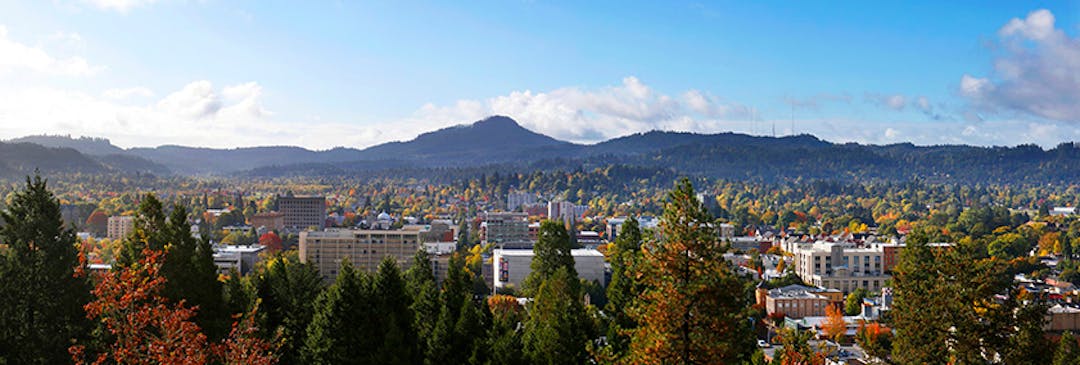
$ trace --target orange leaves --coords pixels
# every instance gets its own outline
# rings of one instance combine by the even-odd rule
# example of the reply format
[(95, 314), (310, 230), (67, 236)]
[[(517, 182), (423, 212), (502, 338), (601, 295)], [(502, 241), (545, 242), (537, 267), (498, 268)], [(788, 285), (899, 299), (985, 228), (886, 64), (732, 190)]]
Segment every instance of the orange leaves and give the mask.
[(246, 320), (235, 324), (230, 338), (222, 344), (210, 344), (198, 325), (192, 321), (197, 309), (183, 303), (171, 303), (161, 295), (165, 279), (159, 274), (163, 252), (146, 249), (143, 253), (144, 258), (130, 266), (106, 273), (93, 292), (95, 299), (85, 306), (88, 318), (94, 319), (103, 324), (112, 341), (89, 361), (85, 345), (73, 345), (69, 350), (76, 364), (102, 364), (109, 363), (132, 364), (205, 364), (220, 360), (227, 364), (276, 364), (276, 359), (272, 354), (276, 348), (264, 340), (255, 337), (254, 312)]
[(835, 341), (840, 342), (846, 331), (847, 325), (843, 317), (842, 311), (836, 305), (828, 305), (826, 308), (826, 318), (822, 325), (822, 329), (829, 338)]

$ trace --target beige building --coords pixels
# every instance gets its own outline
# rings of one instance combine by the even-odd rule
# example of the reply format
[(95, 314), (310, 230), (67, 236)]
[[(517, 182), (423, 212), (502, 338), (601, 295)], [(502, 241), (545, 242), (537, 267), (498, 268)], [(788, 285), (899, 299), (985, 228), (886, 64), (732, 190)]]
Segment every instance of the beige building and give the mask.
[(299, 241), (299, 257), (301, 261), (314, 263), (324, 278), (331, 280), (336, 277), (342, 261), (347, 258), (352, 265), (359, 270), (375, 272), (383, 259), (388, 256), (394, 258), (403, 272), (412, 264), (412, 258), (419, 249), (423, 248), (420, 230), (362, 230), (332, 229), (332, 230), (300, 232)]
[(285, 226), (284, 214), (277, 212), (268, 212), (266, 213), (262, 213), (256, 214), (250, 218), (251, 227), (264, 227), (270, 230), (282, 230)]
[(325, 197), (319, 196), (279, 196), (277, 199), (278, 210), (283, 216), (283, 223), (285, 228), (300, 230), (306, 229), (310, 227), (315, 227), (321, 229), (325, 228), (326, 214), (326, 201)]
[(839, 300), (835, 300), (843, 295), (837, 290), (832, 290), (821, 288), (814, 288), (801, 285), (790, 285), (770, 290), (765, 297), (765, 305), (767, 314), (780, 313), (790, 318), (825, 316), (827, 305), (839, 305)]
[(113, 216), (108, 218), (107, 223), (107, 237), (111, 240), (118, 240), (127, 237), (134, 229), (134, 216)]
[(790, 252), (794, 254), (796, 271), (806, 284), (839, 290), (848, 293), (858, 288), (874, 291), (879, 291), (890, 277), (885, 271), (883, 243), (865, 243), (816, 241), (812, 243), (799, 243), (792, 245)]

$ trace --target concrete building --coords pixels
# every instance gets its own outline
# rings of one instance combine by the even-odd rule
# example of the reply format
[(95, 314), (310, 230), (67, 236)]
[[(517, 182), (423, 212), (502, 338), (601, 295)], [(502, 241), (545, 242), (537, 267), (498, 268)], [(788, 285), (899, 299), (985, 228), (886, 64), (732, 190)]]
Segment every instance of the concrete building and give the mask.
[(251, 225), (255, 227), (265, 227), (270, 230), (282, 230), (285, 226), (285, 221), (284, 214), (277, 212), (268, 212), (266, 213), (260, 213), (256, 214), (250, 218)]
[(242, 275), (246, 275), (252, 271), (257, 263), (261, 260), (260, 253), (266, 249), (267, 246), (257, 245), (218, 245), (213, 247), (214, 252), (213, 256), (215, 264), (218, 268), (218, 273), (225, 274), (235, 270)]
[(481, 237), (485, 244), (494, 244), (500, 248), (527, 248), (531, 249), (533, 242), (529, 237), (529, 224), (527, 215), (524, 213), (486, 213), (482, 215), (481, 230)]
[(278, 210), (283, 216), (283, 222), (284, 228), (296, 230), (304, 230), (310, 227), (315, 227), (321, 229), (325, 228), (326, 220), (326, 199), (322, 196), (280, 196), (277, 198)]
[(527, 192), (510, 192), (507, 197), (506, 210), (509, 211), (515, 211), (527, 205), (535, 204), (537, 199), (536, 194)]
[(113, 216), (108, 218), (107, 225), (107, 237), (111, 240), (118, 240), (127, 237), (134, 229), (134, 216)]
[(840, 290), (846, 294), (860, 287), (869, 291), (879, 291), (890, 277), (885, 271), (883, 243), (866, 243), (818, 241), (811, 243), (799, 243), (792, 246), (796, 271), (807, 284)]
[[(534, 256), (534, 251), (530, 249), (496, 249), (492, 252), (494, 269), (493, 287), (497, 289), (508, 287), (518, 288), (531, 271), (531, 263)], [(570, 251), (575, 261), (574, 267), (580, 278), (606, 285), (606, 264), (603, 254), (596, 250), (590, 249), (575, 249)]]
[(322, 231), (308, 231), (300, 232), (299, 241), (299, 257), (301, 261), (314, 263), (324, 278), (331, 280), (336, 277), (342, 261), (347, 258), (356, 269), (375, 272), (383, 259), (388, 256), (396, 260), (402, 272), (411, 266), (413, 254), (423, 247), (420, 230), (367, 230), (331, 229)]

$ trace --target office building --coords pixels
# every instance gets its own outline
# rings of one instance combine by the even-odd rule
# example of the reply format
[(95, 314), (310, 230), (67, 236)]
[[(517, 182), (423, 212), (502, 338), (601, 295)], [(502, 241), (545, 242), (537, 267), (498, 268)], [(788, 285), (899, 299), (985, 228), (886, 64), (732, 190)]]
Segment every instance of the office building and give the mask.
[(347, 258), (355, 269), (374, 273), (383, 259), (388, 256), (397, 261), (399, 268), (403, 271), (411, 266), (412, 258), (419, 249), (423, 248), (421, 230), (367, 230), (331, 229), (322, 231), (308, 231), (300, 232), (299, 243), (299, 257), (301, 261), (313, 263), (325, 279), (331, 280), (336, 277), (342, 261)]
[(325, 228), (326, 218), (326, 201), (325, 197), (319, 196), (279, 196), (277, 199), (278, 210), (283, 216), (283, 222), (284, 228), (295, 230), (303, 230), (313, 227), (320, 229)]
[(533, 242), (529, 237), (529, 224), (527, 215), (524, 213), (511, 213), (503, 212), (501, 213), (486, 213), (482, 215), (481, 230), (481, 237), (485, 244), (493, 244), (500, 248), (532, 248)]

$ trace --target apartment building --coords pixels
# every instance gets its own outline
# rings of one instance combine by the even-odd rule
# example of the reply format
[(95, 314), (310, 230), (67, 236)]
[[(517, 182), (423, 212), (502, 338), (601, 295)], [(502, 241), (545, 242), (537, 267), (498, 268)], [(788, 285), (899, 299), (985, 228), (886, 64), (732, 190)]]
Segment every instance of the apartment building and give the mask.
[(794, 256), (796, 272), (807, 284), (834, 289), (847, 293), (859, 288), (874, 291), (879, 291), (890, 277), (885, 270), (884, 253), (884, 244), (872, 242), (861, 243), (848, 241), (840, 242), (816, 241), (789, 245), (790, 251)]
[(111, 240), (118, 240), (127, 237), (134, 229), (134, 216), (113, 216), (108, 218), (107, 223), (107, 237)]
[(355, 269), (374, 273), (383, 259), (388, 256), (397, 261), (399, 268), (403, 271), (411, 266), (412, 258), (419, 249), (423, 248), (422, 230), (367, 230), (331, 229), (322, 231), (305, 231), (300, 233), (299, 242), (299, 257), (301, 261), (313, 263), (325, 279), (332, 280), (336, 277), (342, 261), (347, 258)]

